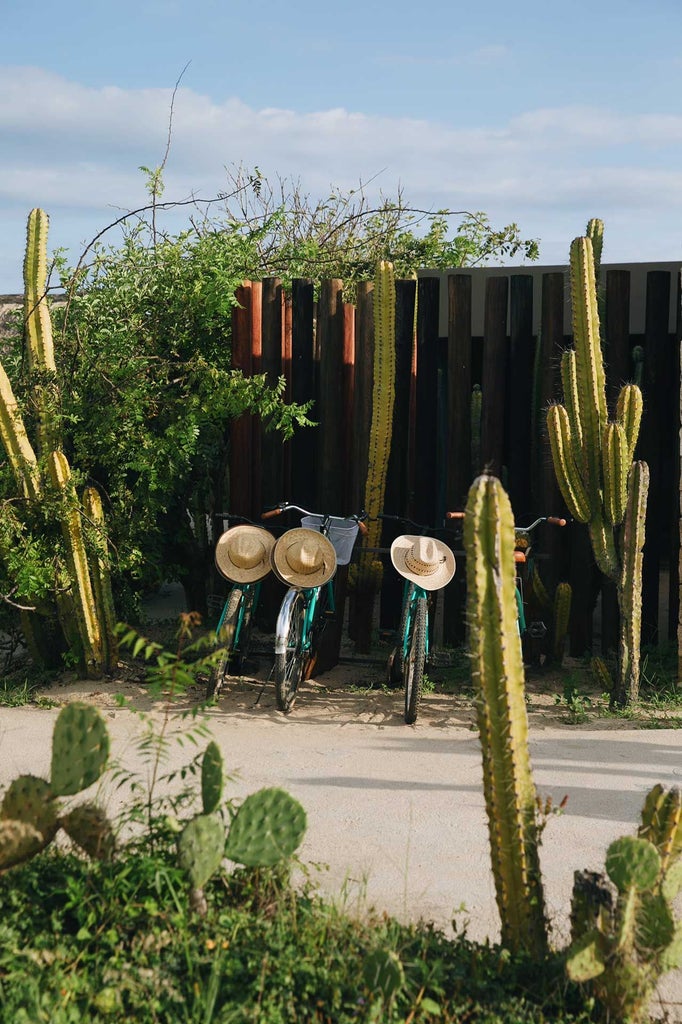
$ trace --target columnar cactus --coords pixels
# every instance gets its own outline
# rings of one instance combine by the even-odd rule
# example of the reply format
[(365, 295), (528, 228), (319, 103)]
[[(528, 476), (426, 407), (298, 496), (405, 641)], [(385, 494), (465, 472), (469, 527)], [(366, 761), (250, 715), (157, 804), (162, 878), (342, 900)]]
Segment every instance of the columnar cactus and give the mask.
[(567, 953), (567, 971), (573, 981), (588, 983), (606, 1011), (609, 1020), (634, 1024), (648, 1019), (648, 1004), (660, 975), (682, 965), (682, 923), (675, 921), (672, 904), (682, 889), (682, 827), (679, 822), (682, 799), (679, 789), (666, 792), (659, 784), (646, 797), (638, 836), (625, 836), (615, 840), (608, 848), (605, 862), (606, 876), (576, 873), (572, 907), (572, 944)]
[[(377, 265), (375, 277), (373, 306), (374, 318), (374, 355), (371, 426), (369, 440), (368, 467), (364, 496), (364, 507), (368, 514), (367, 532), (362, 546), (375, 550), (380, 546), (381, 522), (378, 517), (383, 508), (387, 472), (391, 446), (393, 414), (395, 394), (395, 282), (392, 263), (381, 260)], [(381, 587), (383, 564), (374, 558), (373, 553), (361, 556), (353, 584), (356, 592), (375, 592)]]
[(483, 759), (483, 776), (493, 872), (504, 944), (513, 949), (523, 948), (540, 957), (547, 951), (546, 919), (538, 853), (538, 829), (536, 819), (536, 793), (532, 777), (528, 743), (528, 723), (525, 703), (523, 663), (515, 591), (514, 555), (515, 537), (511, 505), (498, 479), (484, 474), (475, 480), (469, 493), (464, 522), (464, 540), (467, 568), (467, 614), (473, 682), (477, 690), (476, 708)]
[[(37, 422), (37, 446), (33, 448), (9, 379), (0, 364), (0, 437), (21, 496), (34, 506), (44, 503), (48, 497), (57, 496), (56, 509), (64, 540), (63, 558), (57, 553), (55, 564), (54, 596), (51, 609), (45, 607), (44, 595), (24, 594), (19, 595), (40, 609), (40, 617), (23, 611), (22, 622), (31, 651), (38, 657), (45, 646), (38, 639), (41, 617), (56, 611), (66, 643), (78, 657), (82, 673), (97, 676), (117, 663), (117, 648), (113, 631), (115, 616), (105, 556), (106, 538), (101, 500), (94, 489), (88, 488), (84, 497), (85, 511), (98, 535), (98, 551), (89, 563), (81, 520), (83, 513), (75, 491), (68, 462), (61, 448), (58, 386), (49, 308), (47, 304), (47, 240), (48, 218), (44, 211), (36, 209), (29, 214), (24, 268), (26, 336), (30, 385), (28, 401)], [(8, 541), (0, 537), (0, 557), (7, 558)]]
[(612, 704), (635, 702), (638, 696), (640, 657), (642, 555), (649, 476), (647, 463), (633, 460), (642, 414), (642, 394), (635, 384), (625, 384), (618, 398), (615, 421), (608, 420), (603, 359), (601, 348), (593, 245), (590, 237), (575, 238), (571, 246), (571, 279), (573, 312), (574, 348), (563, 353), (561, 368), (565, 404), (550, 406), (547, 419), (554, 468), (561, 491), (573, 518), (588, 525), (594, 555), (599, 568), (616, 583), (621, 620), (617, 679), (612, 690)]
[(52, 842), (60, 827), (93, 858), (108, 859), (113, 855), (115, 842), (113, 830), (103, 810), (92, 802), (87, 802), (62, 815), (58, 797), (70, 796), (83, 791), (99, 779), (107, 763), (109, 752), (109, 738), (104, 720), (95, 708), (79, 702), (72, 702), (64, 707), (57, 718), (53, 732), (50, 782), (33, 775), (20, 776), (12, 782), (5, 792), (0, 807), (0, 872), (30, 859)]

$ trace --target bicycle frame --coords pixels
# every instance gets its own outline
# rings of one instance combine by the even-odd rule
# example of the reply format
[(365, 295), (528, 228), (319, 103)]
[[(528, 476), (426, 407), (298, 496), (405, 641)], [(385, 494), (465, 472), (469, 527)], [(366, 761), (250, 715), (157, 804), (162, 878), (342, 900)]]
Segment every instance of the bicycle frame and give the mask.
[(401, 638), (403, 661), (407, 659), (409, 652), (409, 641), (411, 633), (413, 617), (417, 602), (421, 599), (427, 600), (427, 628), (425, 636), (425, 657), (428, 658), (430, 651), (430, 645), (428, 625), (428, 600), (429, 596), (428, 592), (411, 581), (405, 580), (403, 595), (403, 606), (407, 605), (407, 610), (405, 618), (405, 625), (403, 635)]

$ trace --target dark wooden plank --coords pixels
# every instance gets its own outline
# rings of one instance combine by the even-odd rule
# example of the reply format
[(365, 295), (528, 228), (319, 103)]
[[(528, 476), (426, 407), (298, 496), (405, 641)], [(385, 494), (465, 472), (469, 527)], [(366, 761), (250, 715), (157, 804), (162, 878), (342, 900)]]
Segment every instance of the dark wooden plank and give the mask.
[[(309, 417), (315, 421), (318, 417), (318, 403), (316, 399), (314, 365), (314, 287), (312, 281), (305, 279), (293, 279), (292, 287), (292, 400), (301, 405), (313, 399), (314, 404)], [(305, 428), (297, 432), (292, 443), (291, 489), (285, 497), (308, 509), (315, 503), (316, 487), (315, 469), (317, 442), (317, 428)]]
[[(282, 349), (282, 371), (286, 382), (284, 396), (285, 401), (289, 404), (293, 401), (292, 352), (293, 311), (291, 295), (283, 292), (282, 298), (283, 308)], [(292, 450), (292, 440), (290, 439), (282, 442), (282, 495), (287, 498), (291, 493), (293, 451)]]
[(669, 526), (668, 513), (670, 506), (666, 476), (663, 472), (662, 449), (665, 445), (667, 396), (666, 391), (672, 370), (671, 349), (669, 342), (668, 325), (671, 281), (667, 271), (648, 271), (647, 277), (644, 350), (645, 354), (643, 387), (644, 399), (640, 449), (642, 458), (649, 463), (650, 487), (647, 513), (643, 571), (642, 616), (642, 643), (656, 643), (658, 639), (658, 615), (659, 577), (665, 536)]
[(501, 478), (505, 455), (505, 429), (508, 363), (507, 316), (509, 280), (506, 276), (490, 277), (486, 282), (485, 296), (482, 386), (481, 459), (486, 471)]
[(676, 484), (672, 490), (670, 512), (669, 579), (668, 588), (668, 622), (667, 631), (668, 639), (672, 641), (677, 639), (680, 610), (680, 596), (679, 592), (680, 576), (680, 551), (682, 535), (682, 511), (679, 486), (681, 469), (680, 450), (682, 419), (682, 368), (681, 363), (682, 327), (682, 271), (677, 274), (674, 284), (676, 291), (676, 333), (674, 343), (674, 369), (673, 376), (674, 412), (674, 441), (673, 480)]
[(418, 280), (416, 362), (414, 498), (415, 520), (420, 523), (433, 524), (437, 517), (437, 452), (436, 439), (438, 427), (438, 350), (439, 328), (439, 277), (423, 277)]
[(344, 514), (360, 512), (360, 505), (356, 505), (353, 492), (353, 422), (355, 375), (355, 306), (349, 303), (343, 303), (343, 323), (342, 362), (343, 368), (342, 383), (342, 405), (344, 421), (344, 459), (343, 502), (342, 507)]
[(610, 415), (614, 416), (618, 394), (623, 384), (631, 380), (632, 376), (630, 333), (630, 271), (611, 269), (606, 272), (605, 306), (606, 310), (603, 332), (604, 342), (603, 351), (606, 368), (607, 397)]
[(447, 481), (446, 500), (449, 510), (459, 510), (464, 508), (472, 477), (471, 444), (472, 341), (471, 324), (472, 306), (470, 274), (448, 274), (448, 400), (449, 430), (447, 456)]
[(510, 353), (507, 433), (508, 441), (508, 491), (515, 517), (519, 519), (532, 514), (531, 483), (531, 461), (529, 456), (532, 440), (532, 407), (534, 340), (533, 335), (533, 279), (531, 275), (511, 275), (510, 284)]

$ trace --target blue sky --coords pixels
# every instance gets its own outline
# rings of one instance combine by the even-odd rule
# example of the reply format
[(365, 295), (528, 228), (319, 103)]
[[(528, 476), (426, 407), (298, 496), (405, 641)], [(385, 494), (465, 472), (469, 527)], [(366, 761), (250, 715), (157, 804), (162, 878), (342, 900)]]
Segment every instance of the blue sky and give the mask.
[(408, 202), (423, 207), (486, 211), (495, 226), (517, 221), (523, 236), (539, 238), (542, 264), (565, 264), (570, 241), (594, 215), (606, 221), (605, 262), (682, 260), (682, 5), (679, 0), (575, 0), (571, 3), (497, 0), (420, 4), (346, 1), (343, 5), (294, 0), (290, 4), (220, 0), (68, 0), (58, 8), (44, 0), (4, 0), (0, 18), (0, 293), (20, 291), (26, 215), (33, 206), (45, 207), (51, 217), (50, 246), (67, 248), (75, 263), (84, 245), (121, 212), (144, 204), (146, 196), (140, 165), (158, 166), (165, 151), (172, 90), (187, 64), (175, 99), (172, 143), (165, 174), (167, 199), (213, 196), (227, 186), (226, 167), (257, 165), (270, 178), (293, 176), (314, 197), (371, 180), (369, 188), (391, 196), (400, 185)]

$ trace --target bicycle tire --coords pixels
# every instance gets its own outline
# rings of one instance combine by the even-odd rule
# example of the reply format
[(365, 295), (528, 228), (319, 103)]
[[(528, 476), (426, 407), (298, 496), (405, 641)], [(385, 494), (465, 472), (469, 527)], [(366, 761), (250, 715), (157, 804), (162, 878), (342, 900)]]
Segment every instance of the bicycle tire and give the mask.
[(304, 655), (302, 650), (305, 615), (305, 597), (299, 592), (291, 603), (286, 628), (286, 648), (284, 652), (275, 654), (274, 677), (277, 708), (285, 714), (289, 714), (293, 708), (298, 688), (303, 677)]
[(232, 656), (239, 611), (240, 606), (244, 593), (241, 589), (235, 587), (230, 592), (227, 599), (226, 609), (219, 635), (219, 639), (222, 643), (221, 657), (211, 671), (207, 686), (206, 699), (210, 700), (218, 697), (222, 688)]
[(408, 610), (410, 603), (409, 599), (412, 592), (412, 583), (409, 588), (406, 592), (401, 611), (400, 623), (398, 633), (398, 643), (389, 658), (387, 674), (387, 680), (389, 687), (398, 688), (404, 683), (404, 672), (403, 641), (405, 634)]
[(419, 706), (421, 701), (423, 677), (426, 654), (427, 608), (427, 600), (419, 597), (414, 604), (408, 641), (407, 654), (403, 665), (405, 701), (404, 717), (407, 724), (412, 724), (417, 720)]

